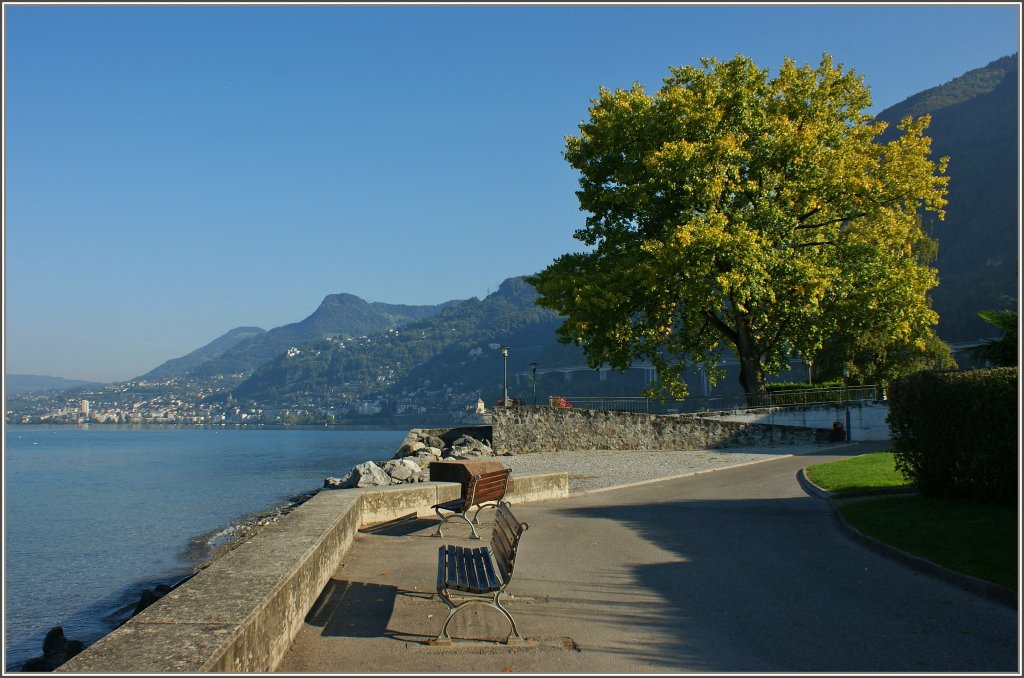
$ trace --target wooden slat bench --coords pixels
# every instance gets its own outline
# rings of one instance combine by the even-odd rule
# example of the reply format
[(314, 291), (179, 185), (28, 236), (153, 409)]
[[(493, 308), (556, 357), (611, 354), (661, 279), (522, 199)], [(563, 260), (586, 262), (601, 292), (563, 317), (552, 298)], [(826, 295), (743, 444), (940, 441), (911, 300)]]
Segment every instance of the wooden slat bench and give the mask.
[[(429, 643), (435, 645), (450, 645), (452, 641), (448, 633), (448, 626), (457, 612), (473, 604), (483, 604), (492, 607), (502, 613), (511, 624), (511, 632), (506, 640), (508, 645), (525, 645), (529, 642), (521, 636), (514, 620), (508, 610), (501, 605), (499, 598), (509, 584), (514, 570), (518, 548), (522, 535), (529, 526), (514, 517), (507, 503), (500, 502), (497, 507), (494, 525), (489, 546), (477, 548), (449, 545), (440, 546), (438, 558), (437, 589), (439, 595), (448, 607), (449, 612), (439, 635)], [(457, 603), (452, 600), (453, 592), (463, 599)]]
[[(434, 536), (443, 537), (441, 529), (444, 523), (451, 519), (460, 518), (469, 524), (472, 532), (471, 539), (480, 539), (475, 527), (479, 522), (479, 513), (484, 508), (490, 507), (497, 508), (498, 504), (504, 500), (509, 481), (510, 469), (505, 469), (474, 475), (469, 482), (464, 484), (462, 496), (458, 499), (437, 504), (432, 507), (440, 518), (440, 522)], [(466, 515), (476, 506), (472, 521)], [(447, 512), (448, 516), (441, 512)]]

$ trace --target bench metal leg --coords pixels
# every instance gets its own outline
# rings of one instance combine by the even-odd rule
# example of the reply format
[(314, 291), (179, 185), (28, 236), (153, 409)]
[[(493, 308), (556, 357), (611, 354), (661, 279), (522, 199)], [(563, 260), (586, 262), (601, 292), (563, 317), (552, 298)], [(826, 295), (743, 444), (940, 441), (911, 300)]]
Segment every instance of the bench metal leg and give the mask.
[(494, 595), (493, 600), (488, 600), (477, 598), (472, 598), (455, 604), (448, 595), (447, 590), (439, 590), (439, 594), (450, 610), (439, 635), (428, 644), (435, 645), (452, 645), (452, 640), (448, 633), (448, 626), (457, 612), (473, 604), (480, 604), (491, 607), (501, 612), (510, 623), (512, 631), (505, 641), (507, 645), (516, 646), (523, 646), (528, 645), (529, 641), (522, 637), (512, 616), (507, 609), (503, 607), (498, 599), (502, 591), (500, 591)]
[(440, 520), (437, 531), (432, 535), (436, 537), (443, 537), (442, 530), (443, 524), (449, 520), (458, 518), (463, 520), (471, 527), (472, 535), (468, 538), (473, 539), (478, 539), (482, 538), (478, 534), (472, 521), (463, 513), (459, 513), (446, 516), (442, 515), (439, 509), (434, 509)]
[(501, 501), (499, 502), (481, 504), (477, 506), (474, 515), (472, 522), (475, 524), (479, 525), (479, 515), (481, 511), (485, 508), (490, 508), (497, 509), (500, 503), (507, 507), (511, 507), (511, 504), (508, 502)]

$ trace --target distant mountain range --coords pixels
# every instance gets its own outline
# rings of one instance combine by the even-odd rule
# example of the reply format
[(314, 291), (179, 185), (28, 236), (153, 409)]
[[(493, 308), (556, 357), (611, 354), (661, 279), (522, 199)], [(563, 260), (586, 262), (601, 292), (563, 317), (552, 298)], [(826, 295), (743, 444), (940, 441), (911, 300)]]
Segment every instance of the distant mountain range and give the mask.
[[(432, 383), (470, 391), (481, 389), (483, 383), (493, 386), (494, 374), (500, 374), (500, 355), (491, 345), (513, 343), (517, 348), (514, 365), (521, 367), (529, 362), (530, 352), (520, 351), (526, 337), (538, 349), (556, 341), (554, 331), (560, 321), (556, 314), (536, 306), (537, 292), (520, 277), (505, 280), (494, 293), (482, 300), (476, 298), (448, 303), (437, 313), (378, 334), (354, 340), (325, 339), (282, 354), (258, 369), (231, 393), (237, 398), (262, 402), (287, 400), (293, 396), (330, 399), (354, 390), (361, 393), (384, 391), (375, 384), (396, 382), (386, 391), (398, 393)], [(497, 359), (499, 371), (492, 369)]]
[(76, 380), (71, 380), (57, 377), (36, 375), (14, 374), (5, 374), (5, 391), (7, 395), (21, 395), (31, 393), (42, 393), (52, 391), (61, 391), (75, 388), (95, 386), (100, 385), (95, 382)]
[(301, 321), (242, 338), (228, 346), (214, 357), (179, 372), (202, 378), (209, 378), (243, 374), (247, 375), (292, 347), (320, 341), (327, 338), (369, 336), (438, 313), (446, 304), (426, 306), (395, 305), (375, 302), (371, 303), (351, 294), (329, 294), (311, 315)]
[[(444, 383), (470, 390), (485, 388), (493, 390), (502, 357), (493, 347), (504, 343), (517, 348), (509, 357), (509, 371), (525, 372), (533, 361), (550, 368), (585, 364), (580, 349), (557, 343), (554, 332), (560, 318), (534, 304), (536, 292), (520, 278), (511, 278), (485, 299), (469, 298), (431, 306), (411, 306), (369, 302), (350, 294), (330, 294), (305, 320), (266, 331), (256, 327), (238, 327), (190, 354), (165, 362), (139, 379), (156, 380), (178, 376), (217, 381), (233, 389), (234, 397), (269, 402), (316, 396), (331, 398), (346, 392), (370, 393), (385, 388), (394, 395), (432, 383)], [(945, 221), (930, 220), (926, 226), (939, 243), (937, 263), (941, 283), (933, 293), (933, 305), (940, 315), (939, 336), (952, 343), (990, 336), (993, 330), (977, 317), (978, 310), (1016, 308), (1018, 283), (1018, 55), (1011, 55), (911, 97), (877, 114), (891, 125), (882, 141), (894, 135), (896, 123), (905, 115), (932, 114), (933, 157), (950, 156), (949, 202)], [(82, 382), (8, 374), (7, 389), (71, 388)]]

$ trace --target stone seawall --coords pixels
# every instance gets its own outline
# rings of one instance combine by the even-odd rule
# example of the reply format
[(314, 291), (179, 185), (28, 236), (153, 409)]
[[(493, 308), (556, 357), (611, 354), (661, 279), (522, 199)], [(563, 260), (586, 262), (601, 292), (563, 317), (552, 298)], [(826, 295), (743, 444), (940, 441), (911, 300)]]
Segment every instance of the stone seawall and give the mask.
[[(461, 489), (457, 483), (429, 482), (382, 487), (322, 491), (146, 608), (118, 628), (56, 669), (60, 673), (87, 673), (92, 675), (225, 672), (230, 673), (272, 672), (286, 654), (316, 601), (331, 581), (359, 529), (414, 514), (421, 517), (434, 517), (433, 504), (458, 498)], [(510, 480), (508, 498), (515, 504), (568, 497), (568, 478), (565, 472), (514, 476)], [(350, 620), (354, 627), (363, 622), (356, 616)], [(425, 568), (434, 568), (435, 560), (422, 563)]]
[(551, 450), (605, 449), (610, 450), (684, 450), (810, 444), (827, 441), (830, 431), (814, 428), (732, 421), (691, 415), (653, 415), (637, 413), (521, 406), (509, 408), (494, 408), (492, 415), (492, 445), (496, 452), (524, 453)]

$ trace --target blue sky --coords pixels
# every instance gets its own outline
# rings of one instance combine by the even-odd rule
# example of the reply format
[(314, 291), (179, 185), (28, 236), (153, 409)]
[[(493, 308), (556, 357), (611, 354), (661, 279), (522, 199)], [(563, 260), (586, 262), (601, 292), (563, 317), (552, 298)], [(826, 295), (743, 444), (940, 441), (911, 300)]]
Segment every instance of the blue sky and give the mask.
[(564, 136), (575, 133), (599, 87), (629, 87), (635, 80), (655, 92), (671, 65), (696, 65), (702, 55), (727, 59), (740, 52), (775, 72), (785, 55), (815, 66), (824, 51), (863, 76), (873, 95), (873, 113), (1019, 49), (1019, 4), (959, 5), (324, 5), (176, 6), (24, 5), (4, 4), (4, 371), (104, 381), (127, 380), (242, 325), (271, 328), (306, 318), (327, 294), (348, 292), (375, 302), (426, 304), (489, 294), (504, 278), (536, 272), (579, 244), (570, 236), (583, 220), (575, 198), (576, 176), (563, 158)]

